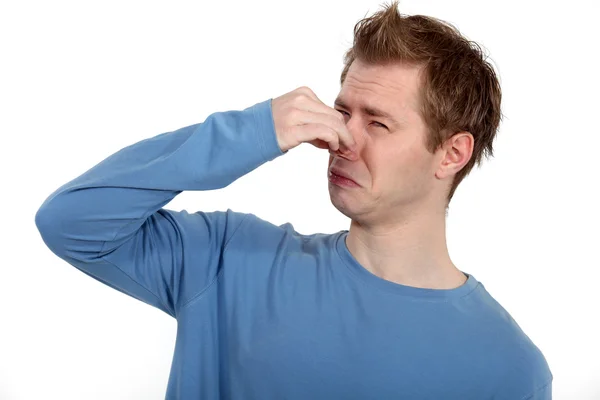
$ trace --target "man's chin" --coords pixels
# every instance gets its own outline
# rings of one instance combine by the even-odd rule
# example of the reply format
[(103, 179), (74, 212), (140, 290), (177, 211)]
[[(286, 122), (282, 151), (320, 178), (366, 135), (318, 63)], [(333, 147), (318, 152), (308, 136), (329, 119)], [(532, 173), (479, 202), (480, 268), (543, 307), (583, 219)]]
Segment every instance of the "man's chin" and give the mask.
[(341, 199), (339, 198), (337, 194), (332, 194), (332, 191), (330, 187), (330, 199), (332, 203), (333, 206), (341, 213), (347, 217), (351, 219), (354, 214), (352, 210), (354, 210), (353, 209), (347, 200)]

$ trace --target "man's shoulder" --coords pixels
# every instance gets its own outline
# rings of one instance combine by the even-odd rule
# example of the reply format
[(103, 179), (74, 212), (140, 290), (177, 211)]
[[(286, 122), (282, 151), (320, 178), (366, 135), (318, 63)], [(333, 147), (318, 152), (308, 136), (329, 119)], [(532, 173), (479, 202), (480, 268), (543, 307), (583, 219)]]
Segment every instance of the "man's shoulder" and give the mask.
[(312, 233), (302, 233), (298, 231), (292, 222), (286, 221), (272, 222), (264, 218), (253, 213), (243, 213), (244, 217), (244, 222), (242, 226), (245, 235), (252, 237), (255, 237), (260, 235), (265, 236), (268, 238), (276, 238), (286, 236), (292, 239), (296, 239), (302, 242), (317, 242), (329, 239), (341, 232), (340, 231), (329, 233), (318, 232)]
[(552, 381), (553, 377), (547, 361), (542, 351), (522, 328), (508, 311), (481, 286), (482, 301), (487, 305), (486, 310), (488, 324), (486, 329), (491, 336), (490, 340), (493, 345), (496, 360), (502, 368), (501, 374), (503, 377), (500, 382), (503, 392), (509, 392), (513, 396), (505, 398), (524, 398), (525, 393), (533, 393)]
[(273, 222), (262, 217), (254, 213), (228, 210), (222, 213), (227, 213), (234, 220), (240, 221), (233, 238), (228, 246), (241, 248), (262, 253), (269, 252), (275, 253), (279, 252), (284, 248), (288, 251), (293, 252), (297, 251), (311, 253), (317, 251), (324, 247), (333, 248), (335, 240), (341, 231), (326, 233), (319, 232), (315, 233), (300, 233), (291, 221), (279, 221)]
[(539, 348), (530, 340), (524, 340), (505, 355), (505, 367), (499, 383), (500, 387), (501, 398), (512, 399), (545, 399), (548, 397), (537, 397), (541, 391), (551, 383), (553, 379), (553, 375), (545, 357)]

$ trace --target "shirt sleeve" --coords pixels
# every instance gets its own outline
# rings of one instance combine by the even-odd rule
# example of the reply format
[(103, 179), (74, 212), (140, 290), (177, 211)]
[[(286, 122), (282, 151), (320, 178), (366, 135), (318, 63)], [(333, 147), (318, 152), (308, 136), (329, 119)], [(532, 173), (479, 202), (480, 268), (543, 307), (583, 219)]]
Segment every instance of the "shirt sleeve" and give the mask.
[(176, 318), (179, 308), (212, 283), (218, 272), (220, 255), (247, 215), (231, 211), (193, 212), (168, 210), (163, 207), (184, 190), (210, 190), (222, 188), (266, 162), (283, 154), (277, 142), (272, 114), (271, 98), (245, 109), (212, 113), (203, 122), (149, 138), (119, 150), (78, 177), (60, 187), (43, 202), (35, 216), (35, 222), (44, 242), (53, 253), (81, 271), (111, 287), (160, 309)]
[(533, 394), (529, 396), (524, 398), (523, 400), (552, 400), (552, 380), (550, 380), (544, 385), (533, 393)]

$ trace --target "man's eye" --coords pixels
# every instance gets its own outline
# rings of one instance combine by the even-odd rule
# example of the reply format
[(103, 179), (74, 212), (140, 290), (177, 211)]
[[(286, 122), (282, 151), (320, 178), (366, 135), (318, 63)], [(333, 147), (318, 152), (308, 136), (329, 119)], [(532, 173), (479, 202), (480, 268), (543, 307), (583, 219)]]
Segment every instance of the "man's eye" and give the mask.
[[(373, 123), (378, 125), (379, 126), (383, 128), (388, 129), (387, 126), (381, 123), (374, 121), (373, 122)], [(336, 110), (339, 112), (343, 114), (347, 114), (349, 115), (348, 113), (342, 110)]]

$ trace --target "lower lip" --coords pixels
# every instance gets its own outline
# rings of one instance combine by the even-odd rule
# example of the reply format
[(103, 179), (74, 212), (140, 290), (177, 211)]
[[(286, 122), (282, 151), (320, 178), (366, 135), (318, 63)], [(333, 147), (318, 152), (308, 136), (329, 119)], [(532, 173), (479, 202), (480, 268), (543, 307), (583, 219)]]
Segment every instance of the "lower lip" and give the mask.
[(339, 186), (352, 187), (359, 187), (359, 185), (353, 181), (349, 179), (330, 173), (329, 176), (329, 182)]

